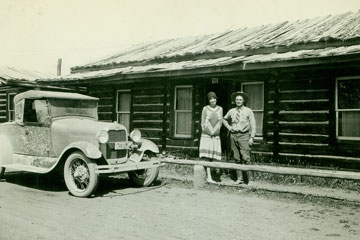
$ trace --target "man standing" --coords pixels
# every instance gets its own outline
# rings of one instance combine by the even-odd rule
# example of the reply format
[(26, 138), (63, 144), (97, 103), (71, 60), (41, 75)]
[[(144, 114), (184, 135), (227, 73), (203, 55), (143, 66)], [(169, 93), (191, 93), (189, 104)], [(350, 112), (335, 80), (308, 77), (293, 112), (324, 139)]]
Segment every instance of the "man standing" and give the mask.
[[(254, 115), (251, 109), (245, 106), (248, 101), (248, 96), (243, 92), (239, 92), (232, 93), (231, 97), (232, 101), (236, 103), (236, 107), (229, 110), (227, 114), (224, 116), (223, 121), (224, 126), (229, 130), (230, 134), (231, 148), (235, 162), (241, 164), (239, 163), (248, 164), (250, 161), (250, 146), (253, 144), (256, 131), (256, 124)], [(249, 181), (248, 172), (244, 171), (242, 173), (242, 179), (246, 185)], [(242, 171), (237, 171), (237, 184), (241, 183), (241, 179), (240, 172)]]

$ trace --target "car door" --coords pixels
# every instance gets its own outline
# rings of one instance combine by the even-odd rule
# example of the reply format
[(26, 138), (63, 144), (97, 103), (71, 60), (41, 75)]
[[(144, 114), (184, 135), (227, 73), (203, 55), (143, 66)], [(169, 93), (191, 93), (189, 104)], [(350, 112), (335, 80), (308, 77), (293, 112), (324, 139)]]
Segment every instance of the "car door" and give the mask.
[(25, 99), (23, 103), (23, 114), (18, 116), (16, 120), (17, 123), (14, 129), (15, 142), (14, 153), (23, 155), (41, 157), (48, 157), (50, 150), (50, 138), (49, 117), (47, 109), (47, 105), (46, 100), (41, 100)]

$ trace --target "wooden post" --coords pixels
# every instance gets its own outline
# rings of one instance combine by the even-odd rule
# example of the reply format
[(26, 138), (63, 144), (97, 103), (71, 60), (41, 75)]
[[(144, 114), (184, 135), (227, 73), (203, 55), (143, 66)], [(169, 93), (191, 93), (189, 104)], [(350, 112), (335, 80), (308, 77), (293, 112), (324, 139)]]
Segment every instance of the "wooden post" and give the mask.
[(195, 189), (198, 189), (203, 187), (206, 183), (206, 172), (204, 166), (195, 164), (194, 166), (194, 170), (193, 183)]
[(57, 68), (57, 76), (61, 76), (62, 63), (62, 59), (60, 58), (58, 59)]
[(5, 167), (0, 167), (0, 182), (3, 181), (5, 181), (4, 177), (5, 171)]
[(162, 150), (165, 150), (166, 148), (167, 129), (167, 124), (168, 106), (168, 99), (169, 83), (169, 79), (165, 78), (163, 81), (163, 106), (162, 115), (163, 113), (162, 120), (163, 124), (162, 125), (162, 133), (161, 140)]
[(279, 121), (280, 103), (280, 92), (279, 75), (276, 71), (273, 76), (275, 82), (274, 83), (274, 111), (273, 115), (274, 119), (274, 126), (273, 139), (274, 137), (273, 146), (273, 155), (275, 158), (278, 157), (279, 151), (279, 141), (280, 125)]

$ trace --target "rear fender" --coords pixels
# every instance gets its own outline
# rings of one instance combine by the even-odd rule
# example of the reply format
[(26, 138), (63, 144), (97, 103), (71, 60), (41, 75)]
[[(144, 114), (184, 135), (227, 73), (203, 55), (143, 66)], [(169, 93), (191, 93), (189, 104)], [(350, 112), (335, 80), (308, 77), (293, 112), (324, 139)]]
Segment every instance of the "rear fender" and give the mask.
[(146, 151), (150, 151), (154, 153), (159, 153), (159, 149), (156, 144), (155, 144), (151, 141), (146, 139), (142, 139), (141, 146), (140, 148), (135, 151), (131, 152), (133, 153), (129, 156), (129, 159), (136, 162), (140, 162), (142, 160), (144, 152)]
[(0, 166), (1, 166), (14, 163), (13, 162), (13, 148), (10, 141), (7, 136), (3, 135), (0, 135)]
[(102, 154), (100, 150), (94, 145), (90, 143), (82, 141), (78, 141), (80, 142), (76, 142), (72, 143), (66, 147), (63, 151), (60, 156), (60, 158), (70, 149), (78, 149), (84, 153), (88, 158), (94, 159), (98, 159), (102, 157)]

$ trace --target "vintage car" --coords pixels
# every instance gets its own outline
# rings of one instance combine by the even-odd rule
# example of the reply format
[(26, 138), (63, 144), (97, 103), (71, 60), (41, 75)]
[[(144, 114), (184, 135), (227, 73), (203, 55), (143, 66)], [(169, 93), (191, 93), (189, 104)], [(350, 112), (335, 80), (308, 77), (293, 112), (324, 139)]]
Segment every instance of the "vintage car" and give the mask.
[(158, 175), (160, 163), (155, 156), (160, 151), (154, 143), (141, 137), (140, 131), (136, 129), (129, 134), (126, 128), (119, 123), (104, 122), (98, 121), (97, 112), (98, 98), (88, 96), (76, 93), (31, 90), (17, 95), (14, 99), (15, 111), (15, 121), (0, 124), (0, 164), (2, 176), (6, 168), (8, 168), (37, 173), (47, 173), (60, 168), (63, 173), (65, 182), (68, 189), (75, 197), (87, 197), (96, 190), (100, 174), (111, 174), (127, 172), (131, 180), (139, 186), (148, 186), (154, 182)]

